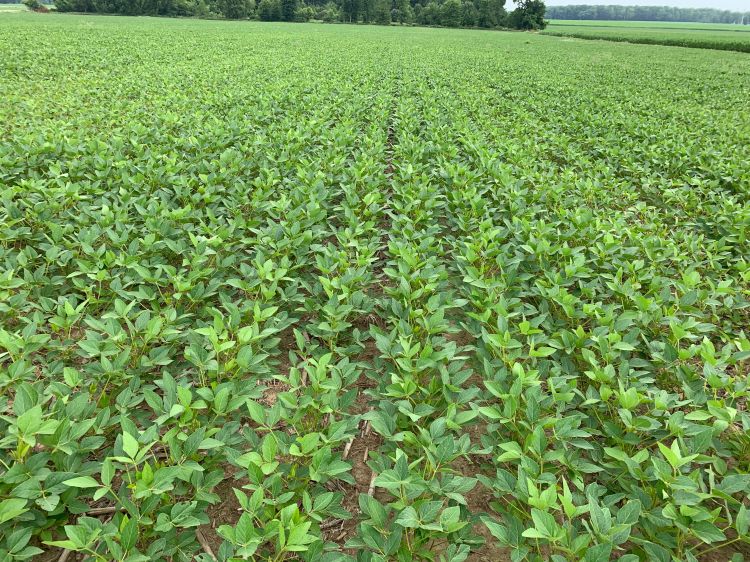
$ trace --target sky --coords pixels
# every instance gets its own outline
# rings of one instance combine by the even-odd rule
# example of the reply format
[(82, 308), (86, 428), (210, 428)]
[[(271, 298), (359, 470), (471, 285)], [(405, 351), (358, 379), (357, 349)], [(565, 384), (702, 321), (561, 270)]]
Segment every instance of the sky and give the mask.
[(546, 5), (571, 5), (575, 4), (604, 5), (622, 5), (661, 6), (665, 5), (670, 6), (697, 8), (713, 8), (737, 11), (750, 11), (750, 0), (545, 0)]

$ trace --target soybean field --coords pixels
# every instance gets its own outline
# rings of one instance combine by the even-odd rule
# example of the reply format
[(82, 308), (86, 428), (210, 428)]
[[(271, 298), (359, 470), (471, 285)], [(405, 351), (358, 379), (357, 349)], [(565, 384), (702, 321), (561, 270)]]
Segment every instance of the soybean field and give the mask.
[(551, 20), (545, 30), (545, 34), (567, 37), (644, 44), (652, 44), (750, 52), (750, 25), (722, 24), (691, 22), (631, 21)]
[(506, 561), (741, 561), (750, 544), (750, 106), (750, 55), (737, 52), (582, 40), (541, 34), (397, 27), (237, 22), (22, 13), (0, 17), (0, 560), (417, 562)]

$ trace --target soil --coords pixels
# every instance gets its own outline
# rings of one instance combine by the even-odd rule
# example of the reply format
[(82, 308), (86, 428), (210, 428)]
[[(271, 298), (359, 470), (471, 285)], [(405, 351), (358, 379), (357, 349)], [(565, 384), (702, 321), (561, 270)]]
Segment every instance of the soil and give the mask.
[(241, 509), (238, 501), (233, 491), (233, 488), (240, 488), (246, 483), (241, 480), (235, 480), (230, 477), (237, 469), (230, 465), (224, 467), (225, 473), (228, 477), (219, 484), (214, 491), (222, 500), (208, 508), (207, 513), (211, 524), (201, 526), (200, 529), (207, 543), (216, 554), (223, 541), (219, 536), (216, 529), (222, 525), (235, 525), (241, 514)]

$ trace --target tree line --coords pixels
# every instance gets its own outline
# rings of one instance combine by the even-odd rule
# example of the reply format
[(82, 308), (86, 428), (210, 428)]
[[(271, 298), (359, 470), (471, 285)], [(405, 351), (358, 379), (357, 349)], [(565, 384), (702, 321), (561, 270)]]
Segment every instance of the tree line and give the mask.
[(139, 15), (241, 19), (255, 19), (263, 21), (312, 21), (358, 23), (422, 25), (446, 27), (540, 29), (544, 27), (545, 5), (543, 0), (515, 0), (516, 8), (509, 12), (505, 8), (505, 0), (151, 0), (55, 0), (58, 11), (130, 15)]
[(673, 22), (736, 23), (750, 25), (750, 12), (736, 12), (711, 8), (684, 8), (669, 6), (633, 6), (611, 5), (568, 5), (564, 6), (547, 6), (547, 16), (552, 19), (587, 20), (657, 21)]

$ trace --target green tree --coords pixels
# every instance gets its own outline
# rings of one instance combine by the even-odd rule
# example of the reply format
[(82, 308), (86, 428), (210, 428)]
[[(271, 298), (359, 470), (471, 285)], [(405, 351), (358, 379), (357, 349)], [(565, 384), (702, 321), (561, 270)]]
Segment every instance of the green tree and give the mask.
[(59, 12), (90, 12), (95, 11), (93, 5), (89, 0), (55, 0), (55, 6)]
[(391, 21), (391, 0), (375, 0), (374, 7), (374, 22), (381, 25), (390, 25)]
[(284, 21), (294, 21), (297, 8), (297, 0), (281, 0), (281, 19)]
[(478, 15), (477, 10), (473, 2), (464, 0), (461, 6), (461, 26), (466, 27), (473, 27), (477, 25), (477, 21)]
[(413, 23), (414, 19), (414, 11), (410, 4), (409, 0), (397, 0), (396, 4), (396, 8), (394, 12), (395, 17), (391, 18), (402, 24), (406, 24)]
[(28, 8), (32, 10), (38, 10), (42, 8), (43, 7), (42, 3), (38, 0), (22, 0), (22, 4), (26, 6)]
[(315, 19), (316, 15), (316, 11), (314, 7), (303, 2), (297, 6), (295, 13), (295, 21), (302, 22), (310, 21), (311, 19)]
[(546, 7), (542, 0), (514, 0), (517, 6), (510, 15), (509, 20), (510, 26), (516, 29), (531, 30), (543, 29), (547, 26), (544, 19)]
[(502, 23), (505, 19), (506, 13), (504, 8), (505, 0), (475, 0), (475, 6), (477, 11), (476, 22), (479, 27), (492, 28), (496, 27)]
[(277, 21), (281, 20), (281, 9), (280, 0), (261, 0), (261, 1), (258, 7), (258, 12), (259, 18), (263, 21)]
[[(205, 1), (206, 0), (173, 0), (172, 7), (173, 12), (168, 15), (183, 16), (193, 16), (204, 17), (209, 15), (209, 8)], [(255, 0), (249, 0), (251, 8), (251, 14), (255, 8)]]
[(359, 19), (360, 16), (361, 4), (360, 0), (342, 0), (341, 8), (342, 16), (343, 21), (356, 23)]
[(439, 25), (441, 17), (439, 4), (433, 1), (429, 1), (419, 12), (417, 21), (420, 25)]
[(376, 15), (376, 2), (379, 0), (360, 0), (359, 13), (359, 18), (365, 23), (369, 23), (375, 21)]
[(247, 0), (222, 0), (220, 8), (223, 16), (229, 19), (245, 19), (252, 13), (251, 6)]
[(460, 0), (446, 0), (440, 8), (440, 24), (447, 27), (461, 27), (461, 8), (462, 8)]
[(318, 9), (315, 14), (315, 18), (329, 23), (339, 21), (341, 20), (341, 12), (338, 6), (334, 2), (330, 1)]

